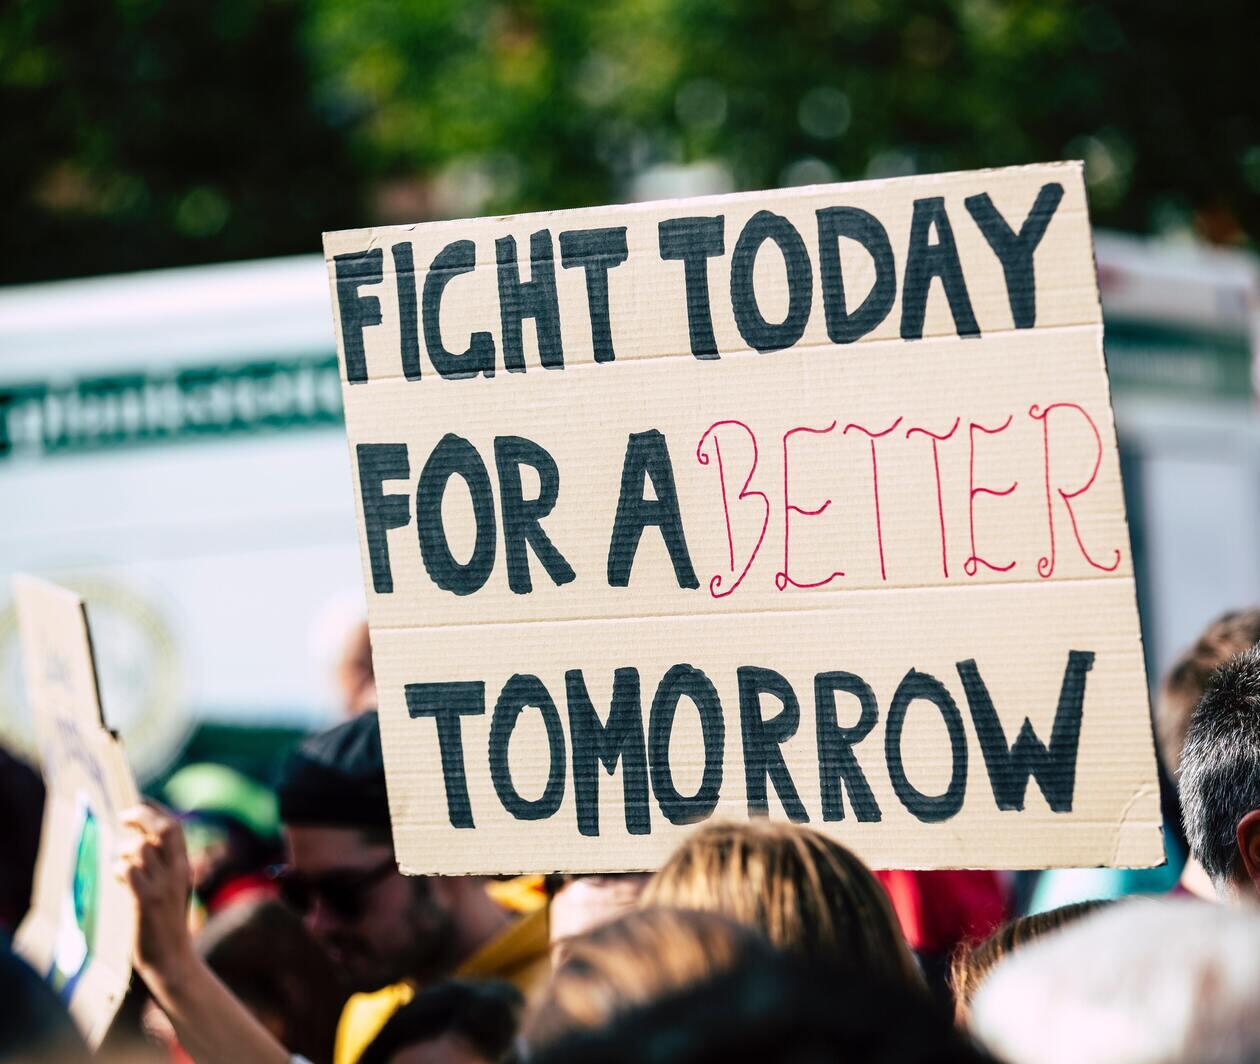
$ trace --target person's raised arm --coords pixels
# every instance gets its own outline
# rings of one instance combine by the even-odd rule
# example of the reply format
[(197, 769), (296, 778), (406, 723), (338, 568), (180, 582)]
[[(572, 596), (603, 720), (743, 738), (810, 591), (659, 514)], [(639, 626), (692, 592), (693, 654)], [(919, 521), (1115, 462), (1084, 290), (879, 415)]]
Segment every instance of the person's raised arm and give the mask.
[(241, 1064), (242, 1060), (262, 1064), (290, 1064), (292, 1057), (216, 976), (197, 953), (186, 920), (192, 880), (182, 829), (175, 817), (154, 807), (141, 806), (124, 813), (123, 822), (130, 832), (120, 847), (116, 873), (130, 887), (136, 903), (137, 929), (133, 965), (172, 1024), (184, 1050), (199, 1064)]

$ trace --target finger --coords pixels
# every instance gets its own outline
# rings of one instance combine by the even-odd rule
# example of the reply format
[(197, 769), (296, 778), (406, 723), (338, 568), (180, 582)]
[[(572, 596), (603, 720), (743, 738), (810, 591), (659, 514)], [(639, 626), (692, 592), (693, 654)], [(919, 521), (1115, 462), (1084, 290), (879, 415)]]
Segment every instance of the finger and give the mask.
[(143, 865), (131, 863), (124, 861), (117, 861), (114, 866), (115, 875), (118, 880), (129, 888), (138, 901), (146, 901), (154, 895), (155, 889), (153, 878)]
[(134, 861), (120, 860), (113, 862), (113, 873), (118, 881), (134, 889), (138, 886), (142, 886), (147, 878), (143, 866)]
[(136, 859), (144, 851), (151, 851), (156, 855), (162, 848), (163, 844), (159, 835), (144, 830), (138, 826), (134, 826), (125, 829), (120, 836), (116, 849), (120, 856), (126, 854)]
[(187, 864), (186, 846), (180, 822), (167, 810), (155, 805), (143, 805), (127, 810), (120, 819), (123, 824), (139, 834), (157, 850), (156, 856), (159, 861), (177, 870)]
[(120, 855), (120, 859), (127, 868), (141, 871), (150, 878), (154, 878), (163, 873), (163, 867), (153, 847), (147, 843), (143, 844)]
[(186, 844), (182, 825), (177, 819), (167, 818), (159, 827), (157, 838), (160, 858), (165, 865), (173, 872), (181, 872), (188, 864)]
[(142, 852), (146, 849), (154, 849), (157, 844), (156, 838), (138, 826), (130, 826), (121, 833), (118, 839), (116, 847), (116, 853), (119, 858), (135, 863), (140, 862)]
[(120, 822), (124, 825), (154, 839), (158, 839), (163, 828), (168, 821), (173, 819), (169, 813), (155, 806), (148, 804), (141, 804), (124, 811), (120, 817)]
[(180, 845), (168, 852), (165, 867), (174, 880), (184, 885), (186, 889), (192, 890), (192, 877), (191, 864), (181, 836)]
[(128, 832), (133, 843), (147, 843), (155, 846), (160, 844), (159, 834), (160, 824), (149, 812), (141, 807), (137, 807), (120, 817), (120, 822), (126, 832)]
[(147, 814), (148, 807), (142, 803), (130, 806), (120, 811), (119, 816), (120, 823), (128, 824), (131, 823)]
[(141, 863), (141, 852), (145, 846), (149, 845), (148, 841), (142, 837), (133, 837), (127, 839), (118, 846), (116, 856), (117, 861), (126, 865), (137, 865)]

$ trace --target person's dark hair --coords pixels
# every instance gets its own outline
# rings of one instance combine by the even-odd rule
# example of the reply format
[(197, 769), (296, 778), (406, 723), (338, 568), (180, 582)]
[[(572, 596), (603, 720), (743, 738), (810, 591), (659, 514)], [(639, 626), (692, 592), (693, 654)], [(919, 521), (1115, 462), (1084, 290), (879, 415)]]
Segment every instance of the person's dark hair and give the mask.
[(404, 1007), (395, 1012), (359, 1058), (359, 1064), (386, 1064), (404, 1048), (448, 1036), (463, 1040), (487, 1061), (496, 1062), (510, 1059), (523, 1006), (523, 996), (514, 986), (502, 982), (449, 980), (426, 989)]
[(971, 999), (989, 973), (999, 961), (1028, 943), (1069, 925), (1110, 904), (1111, 900), (1095, 899), (1062, 906), (1051, 910), (1011, 920), (981, 942), (962, 944), (952, 958), (949, 982), (955, 1001), (957, 1022), (963, 1023), (967, 1021)]
[(39, 773), (0, 744), (0, 820), (6, 824), (0, 838), (0, 933), (15, 931), (30, 904), (34, 872), (38, 851), (44, 802), (44, 785)]
[(325, 827), (348, 827), (389, 832), (390, 822), (378, 713), (370, 710), (342, 724), (311, 736), (297, 746), (284, 761), (277, 786), (280, 818), (285, 825), (311, 825)]
[(819, 967), (788, 954), (744, 965), (681, 992), (624, 1013), (602, 1028), (571, 1033), (530, 1057), (531, 1064), (642, 1064), (728, 1064), (733, 1060), (753, 1060), (767, 1064), (876, 1064), (982, 1064), (989, 1061), (930, 999), (898, 982), (888, 983), (853, 972)]
[(1232, 658), (1212, 675), (1202, 699), (1192, 715), (1182, 755), (1180, 790), (1184, 828), (1192, 853), (1215, 883), (1233, 878), (1238, 864), (1236, 833), (1238, 822), (1249, 812), (1260, 809), (1260, 649), (1252, 648)]

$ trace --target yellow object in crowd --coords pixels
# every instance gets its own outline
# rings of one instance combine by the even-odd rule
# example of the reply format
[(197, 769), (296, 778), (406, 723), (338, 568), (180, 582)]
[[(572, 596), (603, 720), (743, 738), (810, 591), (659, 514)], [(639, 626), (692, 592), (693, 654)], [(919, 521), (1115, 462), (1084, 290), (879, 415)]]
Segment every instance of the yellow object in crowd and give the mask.
[[(487, 891), (502, 907), (523, 914), (503, 932), (462, 964), (453, 974), (455, 978), (509, 981), (527, 995), (546, 978), (549, 968), (549, 931), (548, 912), (541, 876), (526, 876), (487, 885)], [(337, 1028), (333, 1064), (355, 1064), (391, 1016), (415, 997), (417, 987), (405, 980), (373, 992), (352, 995), (345, 1005)]]

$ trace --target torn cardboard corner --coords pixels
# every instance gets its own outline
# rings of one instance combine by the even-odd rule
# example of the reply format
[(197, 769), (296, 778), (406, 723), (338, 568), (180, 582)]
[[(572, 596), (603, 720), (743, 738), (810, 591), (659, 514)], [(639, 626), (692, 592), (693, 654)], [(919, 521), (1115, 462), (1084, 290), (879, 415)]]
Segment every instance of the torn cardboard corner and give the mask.
[(405, 870), (433, 874), (653, 869), (697, 823), (768, 816), (816, 826), (882, 867), (1025, 867), (1159, 863), (1162, 854), (1153, 744), (1081, 166), (1050, 165), (326, 234), (396, 848)]
[(35, 578), (19, 574), (14, 581), (28, 703), (34, 715), (47, 790), (32, 904), (14, 939), (15, 948), (56, 991), (92, 1049), (101, 1043), (130, 983), (135, 920), (133, 897), (111, 871), (120, 835), (119, 814), (140, 800), (125, 754), (103, 720), (91, 640), (83, 601), (71, 592)]

